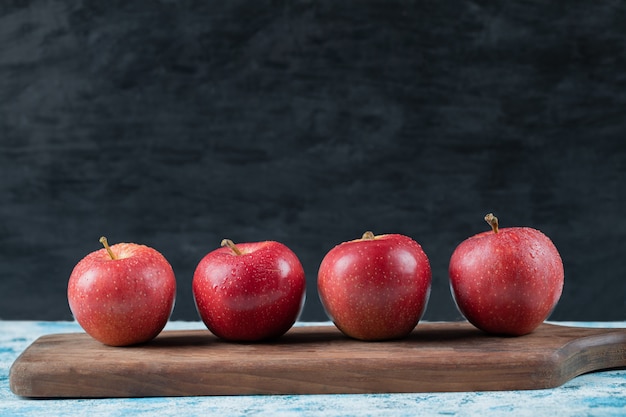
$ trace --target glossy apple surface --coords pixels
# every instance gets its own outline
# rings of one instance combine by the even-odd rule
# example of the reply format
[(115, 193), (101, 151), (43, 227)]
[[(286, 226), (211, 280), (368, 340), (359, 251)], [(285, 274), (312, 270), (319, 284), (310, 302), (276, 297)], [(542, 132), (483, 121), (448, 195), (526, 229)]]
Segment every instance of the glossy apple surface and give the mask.
[(304, 270), (296, 254), (283, 244), (275, 241), (252, 242), (234, 244), (226, 239), (221, 247), (207, 254), (199, 263), (193, 276), (192, 289), (198, 313), (209, 330), (217, 336), (230, 341), (258, 341), (276, 338), (282, 335), (292, 327), (299, 315), (303, 305), (306, 287)]
[(375, 236), (370, 232), (366, 232), (361, 239), (341, 243), (330, 250), (322, 260), (318, 274), (318, 292), (326, 313), (340, 330), (347, 336), (362, 340), (382, 340), (404, 338), (415, 328), (425, 311), (431, 288), (431, 269), (429, 260), (419, 244), (409, 237), (398, 234), (388, 234)]
[(530, 333), (548, 317), (560, 299), (564, 281), (564, 271), (561, 257), (553, 242), (544, 234), (538, 230), (527, 227), (499, 228), (495, 217), (490, 214), (484, 218), (493, 226), (491, 231), (480, 233), (461, 242), (450, 257), (449, 274), (452, 293), (459, 310), (470, 323), (487, 333), (518, 336)]
[(105, 344), (113, 346), (124, 346), (147, 342), (157, 336), (165, 326), (173, 309), (176, 293), (176, 282), (174, 273), (170, 264), (162, 254), (150, 247), (133, 243), (119, 243), (109, 247), (103, 238), (106, 248), (90, 253), (76, 264), (69, 279), (67, 294), (70, 308), (73, 315), (82, 328), (95, 339)]

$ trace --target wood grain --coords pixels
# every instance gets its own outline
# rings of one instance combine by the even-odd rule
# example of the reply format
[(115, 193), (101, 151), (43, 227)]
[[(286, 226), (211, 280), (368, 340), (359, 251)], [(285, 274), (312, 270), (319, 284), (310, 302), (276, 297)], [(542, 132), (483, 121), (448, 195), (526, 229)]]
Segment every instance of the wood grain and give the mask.
[(224, 342), (203, 330), (167, 331), (148, 344), (132, 347), (116, 348), (103, 345), (84, 334), (59, 334), (42, 336), (27, 348), (15, 362), (10, 371), (10, 388), (17, 395), (28, 397), (125, 397), (211, 395), (418, 392), (538, 389), (555, 387), (580, 374), (598, 370), (626, 366), (626, 329), (600, 329), (569, 327), (544, 324), (531, 334), (520, 337), (497, 337), (484, 334), (467, 323), (421, 323), (409, 337), (400, 341), (365, 342), (348, 339), (332, 326), (295, 327), (276, 342), (248, 344)]

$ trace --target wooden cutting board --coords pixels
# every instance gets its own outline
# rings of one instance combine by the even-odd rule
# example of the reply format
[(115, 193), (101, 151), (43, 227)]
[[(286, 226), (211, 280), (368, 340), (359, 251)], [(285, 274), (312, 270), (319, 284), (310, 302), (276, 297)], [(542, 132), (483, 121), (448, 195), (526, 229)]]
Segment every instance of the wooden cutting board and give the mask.
[(409, 337), (400, 341), (366, 342), (346, 338), (333, 326), (294, 328), (274, 343), (230, 343), (222, 341), (203, 330), (167, 331), (148, 344), (131, 347), (107, 347), (80, 333), (47, 335), (40, 338), (27, 348), (14, 363), (10, 371), (10, 388), (17, 395), (29, 397), (125, 397), (215, 395), (416, 392), (537, 389), (557, 387), (577, 375), (601, 369), (626, 367), (626, 329), (603, 329), (568, 327), (544, 324), (531, 334), (520, 337), (495, 337), (484, 334), (467, 323), (420, 323)]

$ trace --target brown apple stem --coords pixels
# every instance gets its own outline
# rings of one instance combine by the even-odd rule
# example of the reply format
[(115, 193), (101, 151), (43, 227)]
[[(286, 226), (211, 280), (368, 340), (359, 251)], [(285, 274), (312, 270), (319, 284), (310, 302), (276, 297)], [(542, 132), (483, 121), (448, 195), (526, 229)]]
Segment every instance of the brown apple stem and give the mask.
[(374, 233), (370, 231), (366, 231), (362, 236), (362, 240), (373, 240), (375, 237)]
[(228, 239), (223, 239), (221, 243), (221, 246), (224, 247), (228, 246), (237, 256), (242, 255), (242, 253), (234, 243), (232, 240)]
[(117, 258), (111, 249), (109, 245), (106, 237), (102, 236), (103, 237), (100, 237), (99, 241), (104, 247), (111, 258), (113, 260), (117, 259)]
[(486, 215), (484, 219), (492, 228), (493, 232), (497, 234), (498, 232), (498, 219), (491, 213), (490, 213)]

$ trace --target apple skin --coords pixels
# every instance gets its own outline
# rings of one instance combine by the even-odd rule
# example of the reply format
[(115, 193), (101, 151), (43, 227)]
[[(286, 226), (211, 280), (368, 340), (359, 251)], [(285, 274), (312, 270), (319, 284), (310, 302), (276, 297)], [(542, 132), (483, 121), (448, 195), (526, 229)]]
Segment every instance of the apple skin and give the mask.
[(192, 288), (197, 311), (208, 329), (217, 336), (227, 341), (242, 342), (253, 342), (278, 338), (288, 331), (298, 318), (304, 303), (306, 287), (304, 270), (296, 254), (283, 244), (275, 241), (239, 243), (235, 247), (242, 253), (237, 255), (231, 247), (222, 247), (207, 254), (198, 264), (193, 277)]
[(491, 231), (480, 233), (461, 242), (450, 257), (449, 274), (452, 295), (459, 310), (470, 323), (487, 333), (500, 335), (519, 336), (530, 333), (546, 320), (560, 299), (564, 282), (564, 271), (561, 256), (552, 241), (544, 234), (538, 230), (526, 227), (514, 227), (497, 229), (497, 219), (495, 232)]
[(162, 254), (150, 247), (133, 243), (119, 243), (109, 247), (118, 259), (112, 259), (105, 248), (93, 252), (84, 257), (74, 268), (69, 279), (67, 293), (69, 305), (73, 315), (82, 328), (92, 337), (104, 344), (112, 346), (125, 346), (148, 342), (158, 335), (165, 326), (173, 310), (176, 294), (176, 280), (172, 267)]
[(352, 338), (368, 341), (388, 340), (404, 338), (416, 327), (426, 308), (430, 293), (432, 275), (429, 260), (419, 244), (409, 237), (398, 234), (387, 234), (375, 236), (370, 232), (365, 232), (363, 238), (341, 243), (327, 253), (320, 264), (318, 275), (318, 295), (327, 314), (341, 332)]

